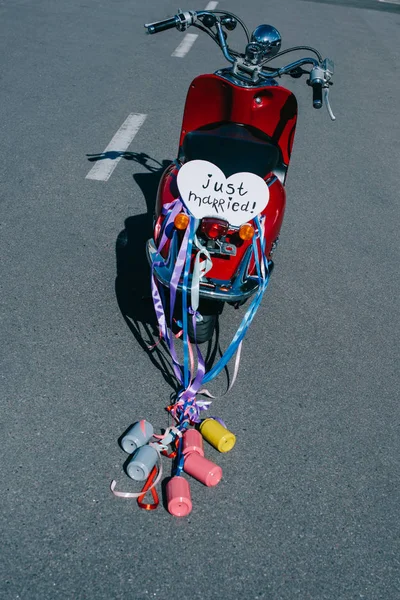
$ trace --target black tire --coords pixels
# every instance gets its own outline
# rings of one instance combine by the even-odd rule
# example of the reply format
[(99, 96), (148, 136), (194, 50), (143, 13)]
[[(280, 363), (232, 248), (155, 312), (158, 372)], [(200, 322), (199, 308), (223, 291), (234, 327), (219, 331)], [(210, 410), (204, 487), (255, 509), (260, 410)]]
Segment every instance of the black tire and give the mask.
[(200, 343), (204, 343), (212, 339), (213, 334), (217, 323), (218, 315), (216, 314), (211, 314), (209, 315), (202, 315), (202, 320), (196, 323), (196, 341), (195, 339), (192, 318), (188, 318), (188, 330), (190, 341)]

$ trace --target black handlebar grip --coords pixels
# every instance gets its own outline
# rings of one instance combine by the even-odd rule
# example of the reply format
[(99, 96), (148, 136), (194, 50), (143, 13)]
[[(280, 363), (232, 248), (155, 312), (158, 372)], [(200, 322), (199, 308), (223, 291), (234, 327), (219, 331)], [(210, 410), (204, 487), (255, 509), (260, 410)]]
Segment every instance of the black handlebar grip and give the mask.
[(175, 27), (177, 22), (176, 17), (173, 17), (168, 19), (156, 22), (148, 26), (148, 32), (149, 34), (153, 34), (170, 29)]
[(322, 106), (323, 101), (322, 100), (322, 83), (318, 82), (316, 82), (312, 84), (313, 90), (313, 107), (316, 109), (320, 109)]

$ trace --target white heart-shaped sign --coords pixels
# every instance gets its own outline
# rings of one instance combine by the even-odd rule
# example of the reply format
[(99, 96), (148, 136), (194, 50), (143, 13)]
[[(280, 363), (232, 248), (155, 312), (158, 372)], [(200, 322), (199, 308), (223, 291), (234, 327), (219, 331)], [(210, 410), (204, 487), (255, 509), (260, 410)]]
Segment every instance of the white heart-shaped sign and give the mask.
[(234, 226), (239, 226), (251, 220), (263, 211), (269, 200), (269, 188), (263, 179), (257, 175), (248, 172), (236, 173), (232, 175), (227, 179), (222, 171), (213, 163), (202, 160), (194, 160), (186, 163), (178, 170), (177, 184), (183, 202), (188, 210), (195, 218), (200, 219), (204, 217), (215, 217), (224, 219)]

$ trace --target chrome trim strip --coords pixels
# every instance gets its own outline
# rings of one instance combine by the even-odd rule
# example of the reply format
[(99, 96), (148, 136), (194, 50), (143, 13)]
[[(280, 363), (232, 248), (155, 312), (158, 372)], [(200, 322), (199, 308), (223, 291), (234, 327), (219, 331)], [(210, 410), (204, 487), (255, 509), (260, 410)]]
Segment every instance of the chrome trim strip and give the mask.
[(260, 79), (256, 82), (252, 82), (251, 79), (246, 79), (241, 77), (234, 74), (231, 68), (222, 68), (224, 69), (217, 70), (214, 74), (218, 76), (222, 79), (224, 79), (237, 86), (240, 87), (256, 89), (261, 89), (279, 85), (273, 78), (266, 79), (260, 80)]

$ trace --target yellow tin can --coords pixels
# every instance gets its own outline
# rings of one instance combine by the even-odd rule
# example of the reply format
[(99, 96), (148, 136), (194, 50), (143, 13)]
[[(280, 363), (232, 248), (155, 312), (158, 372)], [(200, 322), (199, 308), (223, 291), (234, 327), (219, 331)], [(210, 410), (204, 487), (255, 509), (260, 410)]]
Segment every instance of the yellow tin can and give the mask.
[(211, 418), (204, 419), (200, 426), (200, 431), (205, 440), (222, 453), (230, 451), (234, 447), (236, 440), (235, 435), (224, 427), (217, 421)]

